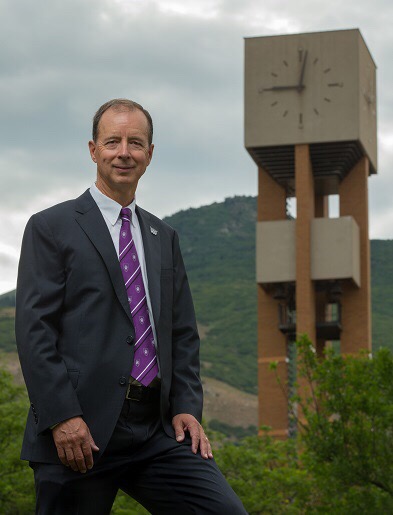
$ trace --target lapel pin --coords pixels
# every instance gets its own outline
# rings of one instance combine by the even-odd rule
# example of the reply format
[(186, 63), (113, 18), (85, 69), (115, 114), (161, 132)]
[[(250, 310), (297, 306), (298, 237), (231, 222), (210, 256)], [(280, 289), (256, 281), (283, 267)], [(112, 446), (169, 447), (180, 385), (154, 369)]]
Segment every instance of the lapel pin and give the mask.
[(158, 232), (159, 231), (150, 226), (150, 230), (153, 235), (157, 235)]

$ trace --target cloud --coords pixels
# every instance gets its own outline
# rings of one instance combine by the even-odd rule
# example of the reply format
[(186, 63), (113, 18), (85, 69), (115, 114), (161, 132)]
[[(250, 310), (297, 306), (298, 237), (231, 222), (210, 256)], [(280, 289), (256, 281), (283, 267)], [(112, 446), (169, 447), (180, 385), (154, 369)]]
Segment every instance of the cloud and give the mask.
[(262, 3), (258, 0), (76, 0), (60, 1), (0, 0), (0, 29), (4, 43), (0, 49), (0, 107), (2, 115), (0, 130), (1, 215), (5, 230), (0, 230), (0, 241), (15, 248), (18, 253), (24, 223), (35, 210), (81, 193), (94, 180), (95, 172), (87, 151), (92, 116), (99, 105), (112, 97), (127, 97), (139, 101), (152, 113), (155, 125), (155, 153), (153, 161), (138, 190), (138, 203), (161, 216), (189, 207), (210, 203), (237, 194), (256, 194), (257, 169), (243, 147), (243, 38), (256, 35), (360, 27), (378, 65), (379, 125), (381, 139), (379, 175), (370, 180), (370, 203), (373, 234), (392, 238), (392, 226), (379, 221), (389, 217), (391, 201), (388, 194), (392, 184), (393, 156), (384, 142), (393, 131), (393, 104), (391, 55), (393, 46), (393, 34), (385, 21), (393, 17), (393, 6), (386, 0), (375, 0), (372, 10), (366, 0), (333, 0), (329, 3), (312, 0), (267, 0)]

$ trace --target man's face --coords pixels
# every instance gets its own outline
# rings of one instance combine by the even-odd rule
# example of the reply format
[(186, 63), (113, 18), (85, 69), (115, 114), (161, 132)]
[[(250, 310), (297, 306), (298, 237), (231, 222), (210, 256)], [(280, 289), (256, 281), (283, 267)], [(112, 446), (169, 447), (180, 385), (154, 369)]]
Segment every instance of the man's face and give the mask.
[(139, 180), (144, 173), (151, 160), (154, 146), (148, 143), (148, 123), (144, 114), (139, 110), (129, 111), (131, 110), (109, 108), (102, 116), (98, 128), (97, 142), (89, 141), (89, 148), (92, 159), (97, 165), (97, 186), (108, 194), (118, 192), (124, 193), (132, 189), (136, 189)]

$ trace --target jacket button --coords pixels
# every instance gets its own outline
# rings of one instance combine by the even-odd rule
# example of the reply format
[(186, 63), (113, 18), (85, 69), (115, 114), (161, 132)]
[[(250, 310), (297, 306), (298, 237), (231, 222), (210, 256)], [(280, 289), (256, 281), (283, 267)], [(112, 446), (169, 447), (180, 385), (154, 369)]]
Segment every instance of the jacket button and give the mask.
[(128, 344), (132, 344), (133, 340), (133, 337), (132, 336), (128, 336), (126, 339), (126, 343)]
[(125, 385), (127, 381), (125, 377), (123, 376), (119, 378), (119, 383), (122, 387), (123, 386)]

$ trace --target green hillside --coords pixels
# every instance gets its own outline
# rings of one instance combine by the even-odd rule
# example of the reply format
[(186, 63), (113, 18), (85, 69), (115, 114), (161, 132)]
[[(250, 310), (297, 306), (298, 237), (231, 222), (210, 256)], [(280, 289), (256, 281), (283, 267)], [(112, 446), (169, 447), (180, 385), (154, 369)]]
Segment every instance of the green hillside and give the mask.
[[(207, 206), (178, 212), (165, 220), (178, 230), (183, 254), (189, 276), (202, 338), (202, 358), (203, 374), (222, 380), (243, 390), (253, 393), (257, 393), (256, 326), (255, 244), (256, 197), (235, 197)], [(393, 250), (393, 240), (372, 240), (371, 245), (373, 332), (374, 349), (385, 346), (393, 350)], [(0, 348), (14, 351), (13, 319), (14, 291), (0, 297)]]
[(11, 352), (16, 350), (15, 340), (14, 333), (14, 316), (15, 312), (14, 308), (4, 307), (0, 307), (0, 350), (3, 350), (7, 352)]
[(15, 290), (12, 291), (1, 295), (0, 296), (0, 308), (5, 307), (14, 307), (15, 305)]
[(183, 254), (187, 269), (194, 299), (198, 322), (202, 327), (202, 345), (201, 356), (204, 375), (208, 375), (225, 381), (234, 386), (252, 393), (257, 393), (256, 330), (255, 242), (256, 199), (252, 197), (237, 197), (227, 199), (222, 203), (217, 203), (196, 209), (182, 211), (164, 220), (178, 230)]
[(373, 335), (373, 347), (375, 351), (382, 346), (389, 347), (393, 352), (393, 240), (371, 240), (371, 273), (372, 295), (372, 313)]

